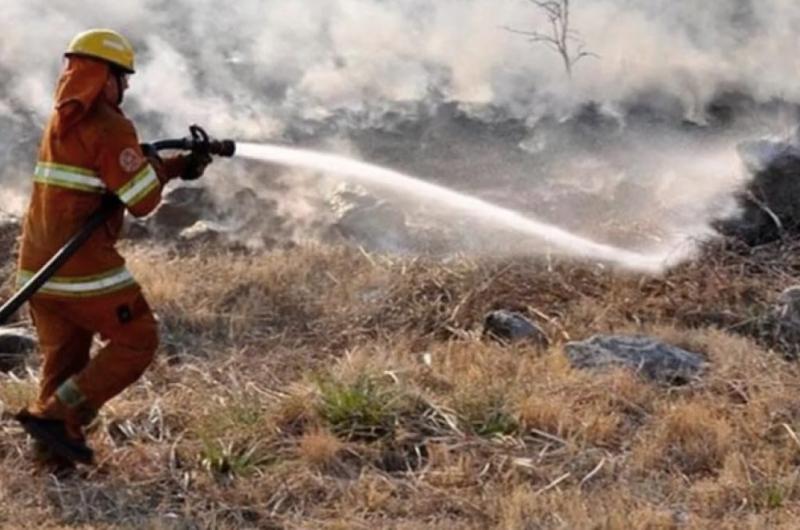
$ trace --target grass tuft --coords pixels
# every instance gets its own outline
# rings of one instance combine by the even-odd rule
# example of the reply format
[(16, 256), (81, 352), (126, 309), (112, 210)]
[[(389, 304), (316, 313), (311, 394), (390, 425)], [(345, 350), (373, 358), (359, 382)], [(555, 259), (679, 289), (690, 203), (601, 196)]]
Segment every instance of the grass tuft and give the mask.
[(346, 439), (373, 440), (383, 438), (392, 434), (397, 424), (399, 402), (402, 398), (397, 391), (388, 387), (371, 375), (360, 375), (354, 381), (349, 383), (328, 379), (318, 383), (319, 395), (318, 412), (335, 434)]

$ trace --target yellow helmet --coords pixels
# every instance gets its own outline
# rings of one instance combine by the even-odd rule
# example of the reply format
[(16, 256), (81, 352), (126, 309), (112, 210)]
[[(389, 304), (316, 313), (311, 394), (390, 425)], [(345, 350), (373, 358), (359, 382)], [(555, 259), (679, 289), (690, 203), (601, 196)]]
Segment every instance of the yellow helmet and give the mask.
[(135, 56), (133, 48), (127, 39), (115, 31), (108, 29), (91, 29), (75, 36), (70, 43), (65, 53), (66, 56), (75, 55), (92, 57), (104, 60), (120, 68), (129, 73), (134, 73), (134, 60)]

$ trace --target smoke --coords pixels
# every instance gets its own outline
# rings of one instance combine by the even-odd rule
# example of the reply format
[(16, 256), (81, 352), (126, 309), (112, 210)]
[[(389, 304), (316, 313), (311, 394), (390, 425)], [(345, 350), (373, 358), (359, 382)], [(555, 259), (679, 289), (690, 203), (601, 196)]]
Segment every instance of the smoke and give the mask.
[(542, 14), (526, 0), (311, 0), (300, 3), (283, 0), (243, 0), (228, 8), (212, 0), (117, 2), (93, 0), (77, 5), (65, 0), (4, 0), (0, 57), (5, 102), (45, 118), (63, 49), (76, 32), (94, 26), (114, 27), (131, 37), (139, 51), (139, 74), (133, 78), (131, 96), (139, 110), (161, 115), (164, 127), (182, 126), (188, 116), (217, 125), (219, 135), (274, 135), (281, 118), (403, 101), (421, 101), (437, 91), (447, 100), (490, 103), (528, 113), (545, 99), (564, 104), (585, 100), (618, 101), (643, 88), (657, 87), (692, 104), (705, 102), (722, 86), (740, 86), (759, 98), (800, 99), (800, 87), (792, 77), (800, 67), (800, 57), (795, 51), (800, 5), (789, 0), (727, 0), (720, 2), (652, 0), (573, 0), (572, 25), (596, 58), (585, 58), (576, 68), (574, 82), (568, 85), (557, 55), (542, 44), (532, 44), (502, 28), (547, 30)]
[[(668, 107), (671, 117), (706, 124), (708, 104), (723, 91), (739, 90), (758, 104), (775, 100), (800, 104), (800, 86), (793, 75), (800, 69), (796, 30), (800, 25), (800, 4), (792, 0), (684, 0), (572, 0), (571, 25), (593, 56), (580, 60), (570, 81), (558, 55), (542, 43), (534, 43), (506, 29), (548, 31), (547, 19), (527, 0), (241, 0), (227, 6), (217, 0), (146, 0), (135, 2), (44, 0), (0, 0), (4, 16), (0, 20), (0, 151), (5, 162), (0, 181), (6, 191), (25, 181), (39, 132), (50, 111), (63, 49), (75, 33), (90, 27), (112, 27), (130, 37), (138, 52), (138, 63), (125, 106), (144, 138), (182, 135), (189, 123), (202, 123), (216, 136), (256, 141), (289, 140), (297, 130), (317, 132), (312, 124), (344, 116), (347, 127), (392, 126), (385, 120), (391, 112), (413, 117), (446, 102), (453, 102), (472, 119), (485, 122), (516, 118), (530, 127), (521, 145), (540, 145), (534, 156), (554, 149), (556, 143), (537, 139), (548, 116), (557, 123), (587, 101), (601, 102), (613, 115), (642, 102), (661, 110)], [(632, 199), (643, 213), (668, 199), (673, 217), (695, 212), (693, 223), (705, 227), (709, 205), (741, 180), (732, 154), (735, 141), (746, 134), (776, 132), (787, 125), (781, 112), (751, 120), (749, 128), (725, 139), (685, 149), (686, 138), (680, 130), (651, 140), (647, 130), (622, 136), (614, 149), (591, 150), (591, 156), (600, 157), (602, 189), (635, 176), (647, 182), (647, 191)], [(527, 180), (515, 179), (515, 185), (535, 186), (531, 179), (541, 161), (535, 158), (511, 168), (503, 161), (483, 172), (490, 177), (482, 184), (476, 176), (466, 188), (485, 189), (507, 170), (526, 174)], [(585, 160), (585, 150), (562, 149), (559, 175)], [(703, 178), (703, 187), (689, 186), (701, 199), (681, 203), (688, 191), (679, 189)], [(401, 160), (399, 169), (431, 169), (425, 162)], [(649, 162), (652, 175), (642, 176), (642, 166)], [(448, 171), (431, 175), (447, 180)], [(437, 165), (458, 162), (453, 156)], [(697, 176), (710, 167), (714, 175)]]

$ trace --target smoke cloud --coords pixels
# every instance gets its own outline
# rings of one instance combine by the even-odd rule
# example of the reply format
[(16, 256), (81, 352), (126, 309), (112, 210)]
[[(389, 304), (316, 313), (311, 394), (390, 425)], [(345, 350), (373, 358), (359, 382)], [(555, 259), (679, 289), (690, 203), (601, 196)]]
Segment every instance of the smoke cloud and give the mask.
[(793, 77), (800, 68), (800, 54), (796, 54), (796, 29), (800, 24), (800, 6), (790, 0), (726, 0), (721, 2), (632, 0), (573, 0), (572, 23), (589, 50), (597, 55), (578, 64), (573, 82), (568, 84), (557, 55), (541, 44), (532, 44), (502, 28), (525, 30), (548, 28), (540, 12), (526, 0), (311, 0), (300, 3), (283, 0), (243, 0), (227, 8), (212, 0), (147, 1), (116, 3), (88, 0), (79, 6), (65, 0), (4, 0), (0, 57), (3, 91), (0, 109), (9, 107), (44, 118), (50, 110), (52, 91), (64, 48), (74, 34), (89, 27), (112, 27), (130, 36), (139, 51), (139, 74), (133, 78), (130, 98), (137, 110), (160, 116), (163, 127), (183, 126), (188, 118), (217, 125), (217, 134), (267, 136), (278, 133), (282, 120), (298, 116), (315, 116), (341, 108), (379, 107), (389, 102), (425, 100), (434, 91), (447, 100), (496, 104), (530, 116), (542, 102), (568, 104), (584, 100), (618, 101), (639, 90), (656, 87), (682, 98), (689, 108), (707, 101), (721, 86), (738, 86), (759, 98), (800, 99), (800, 86)]
[[(706, 106), (722, 91), (739, 91), (760, 105), (780, 100), (782, 109), (800, 102), (800, 87), (794, 74), (800, 70), (796, 28), (800, 26), (800, 4), (792, 0), (723, 0), (718, 2), (657, 0), (572, 0), (571, 24), (592, 56), (581, 59), (569, 80), (556, 52), (506, 29), (548, 31), (547, 19), (529, 0), (240, 0), (228, 6), (216, 0), (147, 0), (132, 2), (45, 0), (0, 0), (4, 16), (0, 20), (0, 139), (4, 162), (0, 182), (7, 193), (26, 177), (41, 128), (50, 111), (63, 49), (75, 33), (91, 27), (111, 27), (130, 37), (138, 52), (138, 65), (125, 106), (144, 138), (182, 135), (189, 123), (202, 123), (216, 136), (255, 141), (291, 141), (291, 132), (338, 115), (347, 115), (349, 126), (386, 126), (387, 112), (412, 115), (450, 101), (479, 122), (514, 118), (530, 128), (520, 145), (534, 155), (554, 148), (554, 140), (541, 141), (544, 118), (557, 123), (588, 101), (598, 102), (612, 115), (630, 103), (643, 100), (702, 126), (707, 122)], [(594, 151), (589, 157), (565, 149), (560, 181), (600, 179), (599, 190), (634, 175), (647, 184), (647, 192), (637, 195), (641, 214), (657, 203), (673, 212), (662, 220), (686, 225), (687, 214), (702, 233), (713, 204), (723, 209), (723, 194), (742, 181), (733, 152), (734, 143), (747, 134), (787, 133), (795, 116), (778, 111), (749, 120), (747, 129), (690, 149), (681, 130), (650, 137), (635, 130), (613, 150)], [(700, 177), (704, 185), (693, 188), (700, 199), (690, 204), (679, 200)], [(487, 185), (509, 168), (499, 160), (488, 174)], [(433, 170), (432, 165), (399, 162), (403, 169)], [(642, 176), (641, 165), (649, 163), (653, 174)], [(538, 169), (512, 170), (534, 176)], [(593, 176), (575, 175), (589, 167)], [(475, 192), (487, 187), (472, 181)]]

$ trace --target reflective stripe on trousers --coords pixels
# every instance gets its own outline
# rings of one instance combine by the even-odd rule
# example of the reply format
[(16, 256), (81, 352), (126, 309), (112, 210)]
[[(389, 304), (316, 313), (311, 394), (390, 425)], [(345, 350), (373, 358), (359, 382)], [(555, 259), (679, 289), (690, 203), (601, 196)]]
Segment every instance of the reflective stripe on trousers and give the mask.
[[(122, 267), (96, 275), (79, 277), (54, 277), (44, 284), (39, 292), (46, 294), (74, 297), (89, 297), (117, 291), (135, 284), (135, 280), (127, 269)], [(21, 269), (18, 273), (18, 286), (21, 287), (31, 279), (35, 273)]]

